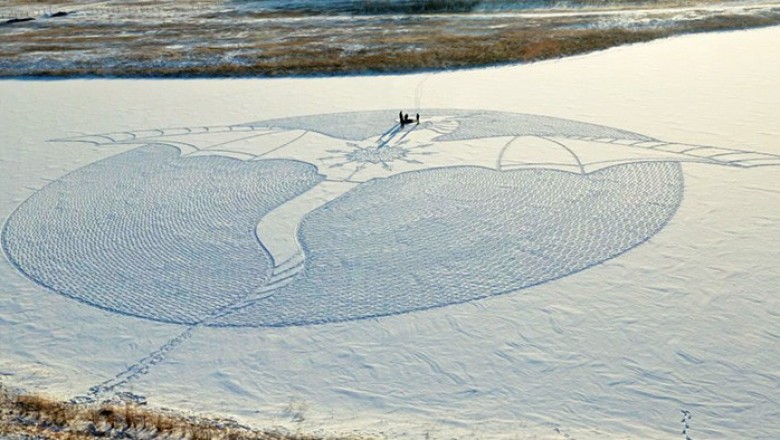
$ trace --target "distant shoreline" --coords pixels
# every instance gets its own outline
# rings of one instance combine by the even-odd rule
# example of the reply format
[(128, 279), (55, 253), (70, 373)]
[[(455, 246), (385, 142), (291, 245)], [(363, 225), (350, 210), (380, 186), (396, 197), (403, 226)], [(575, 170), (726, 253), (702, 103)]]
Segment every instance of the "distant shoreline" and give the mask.
[[(73, 9), (63, 16), (50, 11), (32, 20), (0, 24), (0, 78), (213, 78), (316, 76), (413, 73), (533, 62), (581, 54), (683, 34), (747, 29), (780, 25), (780, 4), (753, 2), (739, 6), (722, 2), (691, 2), (694, 6), (641, 9), (609, 8), (557, 10), (546, 9), (509, 13), (497, 12), (351, 16), (292, 11), (219, 10), (204, 6), (188, 10), (169, 0), (157, 3), (156, 9)], [(0, 16), (18, 16), (24, 10), (0, 8)], [(215, 1), (203, 0), (209, 6)], [(67, 1), (61, 12), (68, 10)]]

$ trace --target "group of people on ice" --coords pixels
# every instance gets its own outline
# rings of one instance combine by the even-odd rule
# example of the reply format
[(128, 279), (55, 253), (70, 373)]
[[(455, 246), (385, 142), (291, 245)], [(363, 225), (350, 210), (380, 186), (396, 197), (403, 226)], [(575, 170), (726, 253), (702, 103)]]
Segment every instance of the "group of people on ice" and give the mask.
[(416, 113), (416, 117), (415, 121), (414, 121), (410, 118), (408, 114), (403, 114), (403, 112), (399, 112), (400, 125), (402, 127), (407, 124), (410, 124), (416, 121), (417, 122), (415, 123), (419, 125), (420, 121), (420, 117), (419, 112), (417, 115)]

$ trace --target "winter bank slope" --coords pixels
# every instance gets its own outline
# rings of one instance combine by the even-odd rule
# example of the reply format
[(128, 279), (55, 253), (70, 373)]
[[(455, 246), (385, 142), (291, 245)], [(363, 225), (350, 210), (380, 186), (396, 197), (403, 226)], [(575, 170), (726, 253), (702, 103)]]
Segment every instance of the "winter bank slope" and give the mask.
[[(419, 75), (277, 80), (94, 80), (1, 82), (0, 215), (5, 218), (0, 283), (0, 373), (3, 383), (68, 397), (108, 398), (127, 391), (158, 405), (236, 418), (252, 424), (332, 433), (357, 431), (399, 438), (659, 438), (680, 436), (681, 409), (693, 413), (688, 432), (692, 438), (777, 438), (780, 434), (778, 401), (780, 246), (780, 125), (780, 27), (741, 32), (688, 36), (539, 64)], [(397, 126), (398, 110), (421, 114), (421, 124)], [(349, 115), (300, 117), (354, 111)]]

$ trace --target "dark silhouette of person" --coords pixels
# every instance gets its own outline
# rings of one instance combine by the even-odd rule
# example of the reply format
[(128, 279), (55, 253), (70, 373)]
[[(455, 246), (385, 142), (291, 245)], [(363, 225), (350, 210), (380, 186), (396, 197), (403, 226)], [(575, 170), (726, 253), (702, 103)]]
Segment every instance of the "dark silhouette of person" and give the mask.
[(418, 112), (416, 115), (416, 124), (419, 125), (420, 121), (420, 116)]
[(404, 124), (404, 120), (403, 113), (402, 111), (399, 111), (399, 117), (400, 123), (403, 127)]
[(407, 124), (412, 122), (412, 120), (410, 119), (408, 114), (405, 114), (404, 117), (404, 123), (406, 123)]

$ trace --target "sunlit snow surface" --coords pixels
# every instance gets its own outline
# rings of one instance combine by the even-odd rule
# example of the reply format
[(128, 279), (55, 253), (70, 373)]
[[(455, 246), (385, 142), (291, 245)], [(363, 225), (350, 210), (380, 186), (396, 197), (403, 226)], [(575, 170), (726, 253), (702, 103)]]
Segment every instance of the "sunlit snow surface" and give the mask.
[[(419, 437), (674, 438), (682, 429), (680, 409), (690, 410), (691, 438), (773, 438), (779, 433), (778, 322), (778, 162), (775, 119), (778, 75), (766, 73), (727, 87), (738, 66), (719, 61), (725, 52), (736, 59), (757, 41), (777, 43), (777, 29), (674, 40), (555, 63), (434, 75), (269, 81), (123, 82), (2, 82), (7, 141), (2, 148), (3, 279), (0, 297), (0, 373), (9, 383), (71, 397), (82, 393), (103, 399), (127, 390), (164, 405), (227, 414), (258, 423), (308, 429), (381, 431), (396, 437)], [(681, 72), (654, 70), (642, 57), (675, 53), (695, 61), (704, 44), (716, 39), (719, 57), (681, 66)], [(599, 70), (603, 66), (645, 66), (652, 80), (676, 93), (658, 93), (641, 73)], [(398, 125), (398, 111), (421, 99), (432, 108), (417, 105), (421, 124)], [(777, 60), (766, 59), (766, 72), (778, 72)], [(567, 97), (565, 105), (553, 100), (551, 91)], [(725, 112), (740, 123), (717, 118)]]
[[(45, 287), (105, 309), (167, 322), (195, 324), (220, 311), (209, 325), (276, 326), (323, 323), (389, 315), (463, 302), (543, 283), (598, 264), (647, 240), (670, 219), (680, 202), (684, 185), (675, 154), (665, 162), (626, 163), (587, 173), (581, 159), (565, 145), (566, 137), (624, 141), (616, 148), (630, 151), (650, 138), (604, 127), (542, 117), (492, 112), (424, 111), (423, 124), (400, 125), (388, 111), (317, 116), (256, 123), (250, 127), (268, 128), (254, 137), (232, 127), (209, 128), (222, 138), (218, 146), (202, 147), (206, 133), (174, 136), (199, 150), (181, 158), (173, 147), (152, 143), (73, 172), (33, 196), (5, 223), (3, 249), (20, 270)], [(290, 253), (301, 261), (289, 265), (265, 245), (290, 237), (274, 237), (262, 229), (255, 236), (254, 225), (280, 205), (289, 204), (325, 179), (358, 185), (309, 213), (300, 210), (286, 231), (298, 230), (299, 250)], [(523, 140), (544, 141), (544, 136), (565, 137), (560, 141), (546, 141), (579, 165), (573, 172), (546, 168), (524, 169), (511, 159), (515, 149), (535, 151), (543, 146), (523, 144)], [(462, 151), (462, 141), (511, 135), (500, 150), (473, 144), (474, 165)], [(260, 152), (243, 160), (218, 154), (220, 148), (230, 155), (231, 143), (244, 143), (242, 154)], [(302, 136), (316, 132), (329, 138), (307, 142)], [(144, 138), (143, 142), (164, 142), (166, 129), (158, 137)], [(227, 313), (222, 309), (240, 304), (240, 310)], [(614, 147), (593, 142), (590, 149)], [(264, 294), (255, 301), (251, 297), (257, 290)], [(263, 160), (272, 152), (282, 157)], [(404, 173), (393, 168), (415, 167)], [(492, 163), (496, 169), (474, 166)], [(364, 140), (362, 147), (348, 140)]]

